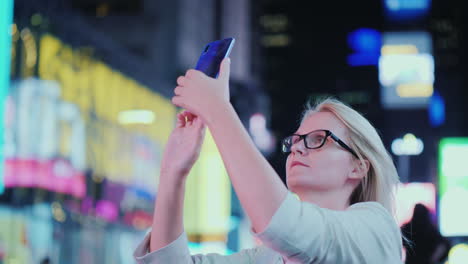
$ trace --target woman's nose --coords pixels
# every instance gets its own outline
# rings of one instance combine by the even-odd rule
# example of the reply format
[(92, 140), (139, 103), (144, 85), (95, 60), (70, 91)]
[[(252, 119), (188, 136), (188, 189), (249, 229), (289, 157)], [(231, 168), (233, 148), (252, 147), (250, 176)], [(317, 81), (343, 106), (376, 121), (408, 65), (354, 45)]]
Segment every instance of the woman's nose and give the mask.
[(291, 153), (296, 154), (302, 155), (306, 153), (306, 148), (305, 148), (303, 140), (299, 140), (301, 141), (298, 141), (291, 146)]

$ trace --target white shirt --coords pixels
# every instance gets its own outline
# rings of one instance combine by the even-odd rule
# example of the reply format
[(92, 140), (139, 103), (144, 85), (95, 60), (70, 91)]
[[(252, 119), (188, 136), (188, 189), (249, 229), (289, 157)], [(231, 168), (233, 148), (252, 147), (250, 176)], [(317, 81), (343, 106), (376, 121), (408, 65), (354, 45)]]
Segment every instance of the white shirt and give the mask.
[(254, 235), (262, 241), (264, 245), (226, 256), (217, 254), (195, 255), (190, 255), (187, 237), (184, 231), (175, 241), (156, 251), (149, 253), (150, 234), (147, 235), (134, 252), (134, 256), (139, 264), (179, 263), (210, 264), (245, 264), (249, 263), (268, 264), (283, 264), (283, 257), (289, 263), (305, 263), (336, 264), (340, 263), (353, 264), (387, 264), (402, 263), (402, 242), (400, 230), (392, 216), (383, 206), (376, 202), (365, 202), (354, 204), (344, 211), (337, 211), (321, 208), (311, 203), (300, 201), (290, 192), (273, 216), (265, 231)]

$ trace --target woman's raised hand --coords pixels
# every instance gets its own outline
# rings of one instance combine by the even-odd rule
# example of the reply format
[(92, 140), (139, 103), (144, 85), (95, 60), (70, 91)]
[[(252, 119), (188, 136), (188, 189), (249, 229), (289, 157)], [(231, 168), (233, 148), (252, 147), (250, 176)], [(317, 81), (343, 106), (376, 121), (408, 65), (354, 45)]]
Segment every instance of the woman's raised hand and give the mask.
[(211, 115), (224, 104), (229, 104), (229, 86), (230, 64), (230, 59), (227, 58), (222, 61), (219, 75), (217, 79), (209, 77), (200, 71), (191, 69), (187, 71), (185, 75), (178, 78), (177, 81), (178, 86), (174, 90), (175, 95), (172, 99), (172, 103), (189, 111), (204, 120), (206, 125), (210, 124)]
[(161, 165), (161, 177), (175, 177), (177, 178), (172, 180), (184, 180), (199, 156), (204, 138), (206, 128), (202, 120), (197, 116), (187, 111), (177, 114), (177, 122), (176, 126), (172, 132), (165, 147)]

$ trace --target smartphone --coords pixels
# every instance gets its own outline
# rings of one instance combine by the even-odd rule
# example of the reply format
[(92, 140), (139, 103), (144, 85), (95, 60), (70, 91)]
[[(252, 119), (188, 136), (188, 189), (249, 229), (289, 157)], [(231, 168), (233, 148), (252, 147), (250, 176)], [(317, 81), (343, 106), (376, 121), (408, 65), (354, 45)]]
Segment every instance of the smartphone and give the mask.
[(226, 38), (221, 40), (217, 40), (207, 44), (203, 50), (196, 65), (195, 69), (203, 72), (207, 75), (213, 78), (217, 78), (219, 73), (221, 63), (224, 58), (228, 57), (235, 42), (235, 38)]

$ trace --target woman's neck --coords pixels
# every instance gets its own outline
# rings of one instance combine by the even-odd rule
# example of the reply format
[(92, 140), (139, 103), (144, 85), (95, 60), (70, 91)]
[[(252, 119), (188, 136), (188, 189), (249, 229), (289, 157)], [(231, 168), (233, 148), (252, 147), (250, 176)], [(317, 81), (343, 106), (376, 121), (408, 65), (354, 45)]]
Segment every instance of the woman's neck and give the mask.
[(324, 192), (318, 191), (311, 191), (309, 190), (304, 192), (300, 191), (295, 192), (299, 197), (301, 201), (312, 203), (320, 207), (339, 211), (346, 210), (349, 206), (349, 199), (350, 193), (343, 191), (344, 190), (330, 191), (328, 190)]

